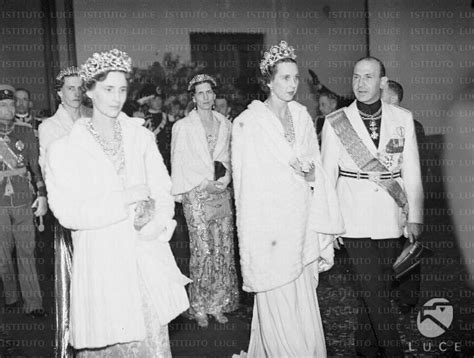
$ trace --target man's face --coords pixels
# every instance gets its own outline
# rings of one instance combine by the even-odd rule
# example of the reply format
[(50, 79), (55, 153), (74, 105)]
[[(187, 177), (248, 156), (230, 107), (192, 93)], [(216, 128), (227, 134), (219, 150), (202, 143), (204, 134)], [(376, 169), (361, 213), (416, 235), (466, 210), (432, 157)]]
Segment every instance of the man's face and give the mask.
[(387, 103), (396, 105), (398, 106), (400, 102), (397, 94), (389, 88), (387, 87), (382, 90), (382, 100)]
[(149, 105), (150, 109), (152, 109), (158, 111), (162, 109), (163, 100), (162, 99), (160, 96), (154, 96), (153, 98), (149, 100)]
[(380, 77), (380, 66), (378, 62), (369, 59), (365, 59), (360, 61), (355, 65), (353, 74), (352, 85), (356, 99), (365, 104), (371, 104), (380, 99), (380, 92), (388, 79), (385, 77)]
[(15, 92), (15, 96), (16, 104), (15, 102), (16, 109), (16, 113), (21, 114), (25, 114), (29, 113), (31, 106), (31, 102), (27, 92), (20, 90), (19, 90)]
[(215, 99), (215, 110), (225, 116), (227, 116), (229, 113), (230, 109), (228, 105), (227, 100), (224, 98), (219, 98)]
[(9, 122), (13, 120), (15, 116), (15, 100), (11, 99), (3, 99), (5, 100), (0, 100), (0, 120)]
[(331, 99), (328, 97), (323, 95), (319, 97), (319, 107), (321, 114), (325, 116), (331, 113), (336, 110), (337, 104), (336, 100)]

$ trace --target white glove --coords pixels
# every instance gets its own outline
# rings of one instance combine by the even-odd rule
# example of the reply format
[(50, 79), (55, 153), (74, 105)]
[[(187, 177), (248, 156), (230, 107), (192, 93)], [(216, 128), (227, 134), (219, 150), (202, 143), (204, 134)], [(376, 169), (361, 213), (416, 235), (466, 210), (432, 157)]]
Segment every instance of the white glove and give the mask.
[(48, 209), (48, 206), (46, 197), (42, 196), (39, 196), (33, 203), (31, 207), (34, 209), (36, 208), (36, 211), (35, 209), (34, 214), (36, 217), (45, 215)]

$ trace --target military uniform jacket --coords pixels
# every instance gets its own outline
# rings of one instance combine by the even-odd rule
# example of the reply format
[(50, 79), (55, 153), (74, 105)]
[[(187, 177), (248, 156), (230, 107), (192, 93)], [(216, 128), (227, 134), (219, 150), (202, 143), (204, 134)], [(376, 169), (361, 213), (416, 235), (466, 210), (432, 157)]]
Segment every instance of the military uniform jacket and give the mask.
[(408, 222), (422, 223), (423, 217), (423, 194), (418, 150), (412, 114), (408, 110), (382, 102), (382, 115), (379, 146), (376, 148), (359, 114), (356, 101), (349, 106), (341, 109), (327, 116), (322, 133), (322, 162), (329, 179), (336, 187), (342, 214), (346, 230), (345, 237), (357, 238), (368, 237), (375, 239), (385, 239), (401, 237), (405, 222), (403, 218), (402, 210), (385, 190), (371, 180), (343, 177), (339, 177), (339, 169), (354, 172), (361, 171), (344, 147), (327, 119), (340, 111), (344, 111), (354, 129), (372, 154), (377, 158), (392, 172), (401, 171), (401, 178), (396, 179), (405, 191), (408, 202)]
[[(15, 125), (12, 131), (3, 138), (8, 144), (10, 148), (18, 158), (16, 168), (20, 168), (25, 167), (30, 174), (16, 175), (10, 177), (10, 181), (14, 192), (10, 195), (5, 195), (8, 179), (5, 177), (1, 178), (0, 185), (0, 206), (18, 206), (32, 203), (34, 194), (34, 188), (31, 183), (43, 185), (41, 188), (38, 188), (40, 195), (45, 195), (43, 180), (38, 162), (39, 152), (37, 139), (32, 128), (25, 126)], [(3, 160), (0, 165), (0, 170), (4, 173), (9, 173), (10, 169)]]

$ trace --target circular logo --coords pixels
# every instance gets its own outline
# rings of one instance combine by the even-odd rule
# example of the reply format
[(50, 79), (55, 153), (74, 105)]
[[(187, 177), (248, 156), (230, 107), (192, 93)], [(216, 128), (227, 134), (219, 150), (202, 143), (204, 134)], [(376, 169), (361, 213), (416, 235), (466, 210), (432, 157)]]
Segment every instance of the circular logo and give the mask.
[(453, 307), (446, 298), (433, 298), (425, 303), (418, 313), (417, 320), (417, 325), (418, 329), (423, 336), (430, 338), (438, 337), (444, 333), (450, 326), (453, 320)]

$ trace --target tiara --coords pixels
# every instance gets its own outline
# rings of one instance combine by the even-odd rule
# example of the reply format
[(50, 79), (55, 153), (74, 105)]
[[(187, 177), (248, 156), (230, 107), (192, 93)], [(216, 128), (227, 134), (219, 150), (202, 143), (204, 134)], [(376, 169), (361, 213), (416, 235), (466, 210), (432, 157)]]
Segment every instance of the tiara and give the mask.
[(71, 76), (79, 76), (80, 69), (77, 67), (73, 66), (69, 66), (69, 67), (62, 69), (59, 73), (56, 78), (57, 81), (60, 81), (66, 77)]
[(189, 83), (188, 87), (188, 91), (191, 91), (192, 88), (195, 84), (207, 81), (209, 81), (214, 85), (212, 86), (217, 86), (217, 84), (215, 80), (212, 76), (205, 74), (199, 74), (192, 78), (192, 79)]
[(131, 65), (132, 61), (128, 54), (124, 52), (117, 49), (114, 49), (109, 51), (100, 53), (95, 53), (81, 66), (80, 73), (81, 78), (87, 83), (97, 75), (109, 71), (120, 71), (128, 73), (131, 72)]
[(287, 41), (280, 41), (279, 45), (275, 45), (270, 48), (269, 51), (265, 52), (263, 58), (260, 63), (260, 69), (262, 74), (264, 75), (268, 73), (268, 69), (274, 65), (278, 60), (289, 58), (294, 60), (297, 56), (293, 53), (295, 51), (293, 47), (288, 45)]

